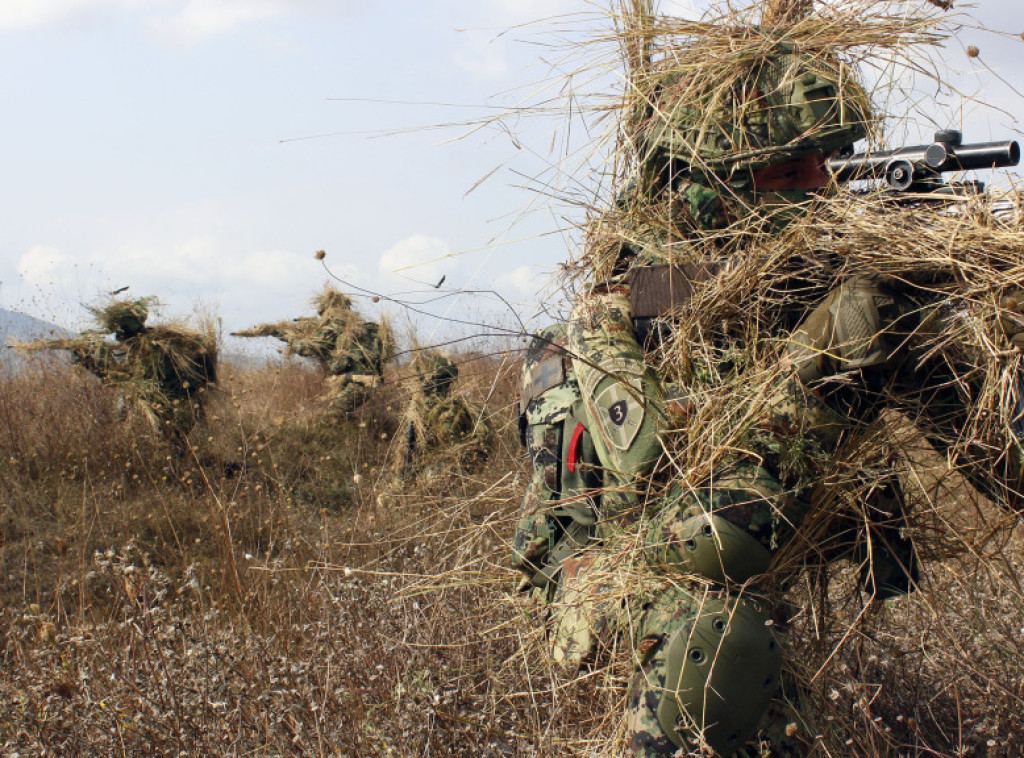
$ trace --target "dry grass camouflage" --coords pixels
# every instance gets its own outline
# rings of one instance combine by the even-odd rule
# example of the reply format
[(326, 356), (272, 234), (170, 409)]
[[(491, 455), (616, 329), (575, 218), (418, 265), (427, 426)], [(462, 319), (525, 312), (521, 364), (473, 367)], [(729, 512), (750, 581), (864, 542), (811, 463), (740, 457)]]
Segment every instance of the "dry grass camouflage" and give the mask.
[[(640, 1), (611, 15), (615, 28), (598, 34), (566, 87), (575, 113), (588, 65), (621, 70), (624, 92), (592, 110), (608, 139), (593, 149), (607, 172), (580, 235), (593, 240), (566, 271), (569, 291), (596, 277), (632, 281), (619, 253), (703, 271), (667, 330), (651, 324), (646, 374), (624, 376), (631, 388), (653, 376), (664, 398), (656, 445), (639, 457), (644, 475), (601, 478), (620, 517), (601, 513), (600, 545), (580, 551), (593, 535), (577, 499), (556, 498), (543, 469), (564, 458), (571, 440), (550, 433), (567, 406), (584, 417), (582, 392), (569, 387), (559, 402), (520, 409), (520, 354), (492, 358), (452, 355), (469, 408), (494, 429), (485, 465), (467, 465), (425, 448), (421, 465), (438, 473), (395, 485), (408, 377), (384, 359), (378, 388), (346, 416), (309, 415), (323, 393), (326, 364), (217, 365), (218, 392), (206, 395), (207, 428), (190, 433), (188, 456), (138, 415), (116, 416), (118, 389), (64, 362), (40, 361), (0, 376), (0, 743), (11, 756), (577, 756), (618, 756), (675, 751), (658, 718), (660, 676), (668, 669), (672, 643), (717, 632), (734, 612), (762, 623), (743, 645), (783, 644), (782, 671), (755, 669), (772, 680), (772, 700), (740, 757), (774, 755), (1012, 758), (1024, 729), (1024, 565), (1018, 472), (1024, 243), (1018, 193), (1012, 190), (949, 203), (922, 196), (909, 203), (840, 191), (816, 202), (812, 215), (751, 220), (744, 186), (725, 196), (692, 176), (680, 183), (679, 214), (636, 172), (655, 86), (671, 62), (688, 88), (711, 67), (723, 88), (783, 32), (802, 50), (846, 71), (936, 70), (937, 57), (955, 55), (957, 26), (935, 2), (851, 2), (773, 4), (770, 29), (759, 30), (762, 7), (712, 9), (701, 22), (658, 17)], [(743, 599), (681, 570), (694, 516), (721, 515), (771, 555), (770, 570)], [(821, 343), (836, 321), (816, 308), (835, 292), (879, 313), (884, 326), (843, 344)], [(880, 356), (888, 368), (868, 388), (813, 383)], [(521, 452), (515, 420), (521, 409), (534, 414), (537, 472)], [(52, 347), (92, 353), (121, 347), (99, 334)], [(581, 434), (582, 462), (631, 442), (611, 435), (588, 448)], [(883, 82), (862, 88), (877, 106), (888, 102)], [(574, 493), (592, 486), (595, 469), (579, 469)], [(574, 541), (569, 554), (547, 561), (567, 532)], [(574, 377), (600, 394), (602, 376)], [(156, 326), (150, 356), (165, 354)], [(516, 593), (525, 575), (538, 592)], [(567, 581), (544, 584), (563, 565)]]

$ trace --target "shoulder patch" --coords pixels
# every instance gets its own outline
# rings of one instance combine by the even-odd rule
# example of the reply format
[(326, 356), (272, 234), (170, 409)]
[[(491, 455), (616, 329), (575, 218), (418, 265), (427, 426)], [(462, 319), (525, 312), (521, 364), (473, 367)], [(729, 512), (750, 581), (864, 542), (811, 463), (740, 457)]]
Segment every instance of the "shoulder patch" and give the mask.
[(621, 451), (629, 450), (644, 420), (646, 409), (643, 401), (642, 366), (635, 361), (607, 359), (596, 368), (587, 372), (584, 390), (592, 414), (597, 422), (601, 435), (610, 446)]

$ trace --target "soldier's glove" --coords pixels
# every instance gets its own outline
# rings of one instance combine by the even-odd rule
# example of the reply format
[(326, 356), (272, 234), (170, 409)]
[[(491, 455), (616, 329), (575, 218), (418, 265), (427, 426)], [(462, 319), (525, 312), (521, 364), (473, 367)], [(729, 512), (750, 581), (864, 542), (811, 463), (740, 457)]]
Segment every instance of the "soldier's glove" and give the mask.
[(543, 558), (550, 549), (550, 539), (544, 514), (532, 514), (522, 518), (517, 525), (513, 545), (514, 555), (511, 567), (529, 576), (539, 569)]
[(544, 587), (550, 579), (544, 572), (545, 565), (544, 560), (557, 540), (559, 528), (556, 521), (542, 513), (535, 513), (522, 517), (516, 527), (513, 549), (514, 553), (511, 567), (525, 575), (518, 589), (525, 592), (533, 587)]
[(1014, 347), (1024, 348), (1024, 290), (1013, 290), (999, 301), (999, 326)]

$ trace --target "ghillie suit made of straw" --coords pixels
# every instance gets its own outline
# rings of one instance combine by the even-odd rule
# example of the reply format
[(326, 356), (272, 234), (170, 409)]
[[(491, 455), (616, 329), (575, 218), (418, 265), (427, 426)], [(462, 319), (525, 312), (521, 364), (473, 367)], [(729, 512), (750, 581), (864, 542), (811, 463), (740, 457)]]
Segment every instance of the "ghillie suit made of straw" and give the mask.
[[(921, 467), (906, 451), (907, 440), (928, 446), (928, 459), (1014, 517), (1023, 509), (1020, 356), (1024, 250), (1018, 195), (1010, 193), (1000, 214), (992, 196), (890, 198), (878, 192), (847, 193), (820, 178), (825, 157), (875, 133), (878, 127), (866, 89), (856, 79), (856, 52), (938, 43), (931, 17), (898, 12), (908, 5), (853, 3), (852, 7), (789, 19), (787, 26), (647, 19), (648, 26), (624, 39), (633, 64), (620, 124), (620, 187), (614, 205), (591, 219), (584, 264), (591, 277), (568, 325), (567, 350), (604, 481), (601, 489), (568, 483), (529, 511), (560, 518), (567, 499), (589, 497), (596, 529), (580, 520), (585, 547), (548, 564), (543, 551), (558, 552), (558, 536), (527, 523), (514, 561), (530, 577), (556, 577), (550, 631), (557, 659), (591, 667), (611, 650), (628, 650), (636, 667), (627, 696), (626, 740), (636, 756), (668, 756), (680, 749), (758, 755), (760, 742), (775, 755), (801, 755), (855, 743), (897, 751), (900, 739), (878, 730), (815, 722), (813, 695), (797, 681), (812, 677), (791, 659), (783, 669), (784, 648), (812, 650), (798, 638), (786, 645), (782, 629), (795, 615), (829, 616), (831, 577), (852, 564), (855, 579), (844, 586), (848, 602), (863, 604), (854, 625), (884, 599), (906, 593), (920, 581), (921, 561), (970, 548), (947, 531), (955, 501), (925, 495)], [(808, 665), (825, 669), (847, 636)], [(562, 467), (579, 464), (558, 450)]]
[(410, 381), (411, 396), (403, 415), (405, 437), (398, 469), (403, 480), (426, 466), (438, 472), (449, 473), (454, 470), (473, 470), (486, 461), (495, 442), (494, 430), (480, 408), (475, 407), (465, 395), (457, 390), (455, 385), (459, 375), (458, 366), (450, 359), (438, 353), (419, 351), (410, 366), (416, 373), (415, 382)]
[(327, 402), (334, 411), (347, 414), (362, 404), (373, 390), (380, 385), (385, 365), (393, 359), (395, 347), (392, 331), (386, 319), (376, 322), (366, 320), (354, 309), (348, 296), (329, 286), (311, 300), (318, 316), (258, 325), (232, 334), (236, 336), (251, 337), (271, 336), (286, 343), (288, 355), (297, 355), (315, 360), (325, 374), (328, 387)]
[(156, 428), (173, 440), (181, 440), (203, 417), (208, 388), (217, 382), (217, 343), (212, 333), (198, 331), (181, 324), (144, 325), (156, 298), (116, 299), (105, 305), (90, 308), (97, 326), (75, 338), (37, 341), (20, 346), (27, 350), (57, 349), (70, 351), (75, 362), (118, 391), (118, 409), (126, 413), (139, 413)]

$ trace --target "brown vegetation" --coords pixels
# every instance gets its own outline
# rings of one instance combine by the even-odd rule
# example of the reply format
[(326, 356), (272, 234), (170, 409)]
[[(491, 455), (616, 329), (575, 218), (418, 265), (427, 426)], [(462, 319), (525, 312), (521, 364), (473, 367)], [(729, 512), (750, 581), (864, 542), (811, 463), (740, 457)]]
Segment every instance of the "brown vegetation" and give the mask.
[[(182, 462), (147, 425), (125, 426), (112, 416), (113, 395), (97, 381), (58, 361), (0, 378), (3, 596), (0, 740), (6, 750), (25, 755), (334, 755), (483, 754), (517, 719), (490, 682), (514, 649), (507, 634), (487, 634), (497, 619), (473, 581), (455, 577), (458, 568), (490, 558), (509, 526), (502, 522), (520, 484), (505, 409), (493, 401), (486, 407), (496, 425), (507, 427), (491, 470), (461, 479), (457, 471), (403, 492), (383, 478), (399, 396), (391, 386), (350, 419), (329, 419), (320, 404), (321, 382), (315, 372), (294, 364), (251, 371), (225, 370), (205, 427), (192, 432), (193, 458)], [(426, 576), (453, 571), (449, 588), (417, 593)], [(495, 378), (493, 361), (484, 375), (469, 376), (466, 386)]]
[[(257, 370), (225, 369), (204, 428), (193, 430), (193, 460), (181, 461), (147, 425), (125, 426), (112, 415), (112, 391), (67, 365), (52, 361), (0, 379), (0, 490), (2, 517), (0, 736), (5, 754), (27, 756), (440, 756), (575, 756), (615, 754), (629, 655), (578, 678), (559, 672), (545, 655), (541, 610), (512, 595), (506, 548), (527, 474), (512, 424), (515, 363), (483, 359), (464, 364), (459, 386), (485, 405), (500, 438), (485, 468), (418, 477), (403, 488), (388, 471), (401, 395), (392, 376), (381, 394), (349, 420), (325, 421), (316, 372), (290, 362)], [(1021, 729), (1024, 594), (1018, 584), (1022, 543), (1010, 519), (960, 495), (942, 510), (956, 524), (934, 522), (935, 531), (960, 537), (926, 567), (923, 592), (863, 611), (847, 567), (831, 577), (829, 599), (794, 597), (793, 662), (821, 703), (829, 755), (1013, 755)]]

